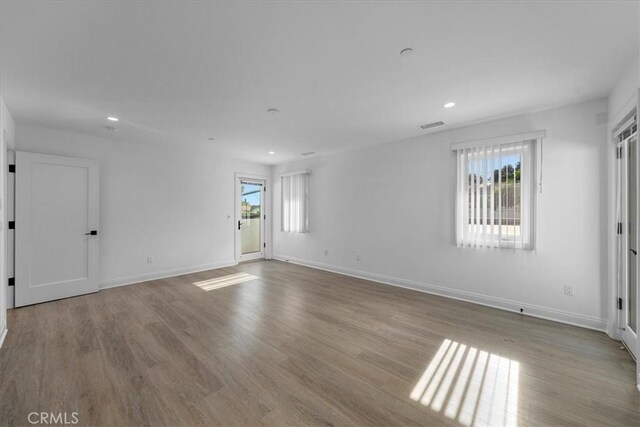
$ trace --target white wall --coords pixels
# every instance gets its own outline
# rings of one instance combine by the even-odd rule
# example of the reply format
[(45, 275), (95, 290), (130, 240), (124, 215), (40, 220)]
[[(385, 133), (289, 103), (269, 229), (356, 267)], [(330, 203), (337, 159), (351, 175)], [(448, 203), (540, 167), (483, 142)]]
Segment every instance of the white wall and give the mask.
[[(527, 114), (432, 134), (396, 143), (278, 166), (274, 168), (274, 257), (293, 261), (514, 310), (524, 309), (525, 313), (599, 329), (606, 329), (606, 289), (605, 285), (606, 253), (604, 223), (606, 216), (606, 158), (605, 154), (607, 101), (601, 100), (558, 109)], [(454, 238), (455, 155), (450, 149), (450, 143), (518, 133), (542, 129), (547, 131), (544, 147), (543, 193), (537, 197), (537, 251), (456, 248)], [(311, 168), (310, 197), (310, 233), (298, 235), (280, 232), (280, 172)], [(575, 285), (576, 296), (564, 296), (564, 283)]]
[(634, 100), (634, 96), (637, 97), (637, 91), (640, 85), (640, 58), (636, 57), (630, 61), (624, 72), (619, 78), (611, 91), (608, 99), (611, 122), (613, 122), (619, 117), (627, 113), (629, 103), (637, 102), (637, 99)]
[[(234, 172), (241, 172), (269, 176), (271, 167), (233, 160), (219, 153), (214, 143), (178, 143), (170, 146), (148, 141), (124, 140), (122, 135), (102, 138), (18, 122), (16, 132), (17, 150), (95, 159), (100, 163), (100, 212), (101, 288), (200, 269), (206, 269), (234, 263), (234, 193), (235, 189)], [(147, 264), (147, 256), (153, 256), (153, 264)]]
[(15, 133), (15, 124), (13, 119), (9, 111), (6, 106), (2, 96), (0, 96), (0, 125), (2, 129), (6, 131), (10, 138), (6, 141), (8, 149), (13, 149), (15, 146), (15, 139), (14, 141)]
[(14, 122), (1, 96), (0, 97), (0, 346), (6, 333), (7, 322), (6, 321), (6, 310), (8, 305), (7, 266), (7, 261), (6, 257), (7, 249), (7, 233), (6, 229), (7, 219), (6, 175), (7, 177), (6, 163), (6, 152), (7, 148), (13, 148), (14, 143), (15, 127)]

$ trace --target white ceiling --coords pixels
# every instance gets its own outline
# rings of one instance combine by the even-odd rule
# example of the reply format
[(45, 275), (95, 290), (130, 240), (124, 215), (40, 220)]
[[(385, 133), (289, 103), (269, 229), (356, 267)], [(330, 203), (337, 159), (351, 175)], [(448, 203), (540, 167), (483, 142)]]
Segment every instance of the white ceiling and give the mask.
[[(176, 144), (201, 143), (211, 136), (219, 148), (247, 160), (271, 163), (300, 158), (300, 153), (310, 151), (323, 154), (403, 139), (425, 133), (418, 125), (443, 119), (448, 127), (524, 111), (570, 104), (607, 96), (616, 78), (639, 51), (638, 1), (533, 2), (177, 2), (159, 1), (15, 2), (2, 0), (0, 28), (0, 91), (17, 122), (33, 121), (86, 133), (134, 141), (141, 138)], [(105, 130), (107, 114), (121, 117), (118, 134)], [(405, 46), (416, 50), (409, 58), (398, 54)], [(275, 106), (282, 112), (274, 117), (264, 111)], [(441, 106), (453, 100), (458, 106), (447, 111)]]

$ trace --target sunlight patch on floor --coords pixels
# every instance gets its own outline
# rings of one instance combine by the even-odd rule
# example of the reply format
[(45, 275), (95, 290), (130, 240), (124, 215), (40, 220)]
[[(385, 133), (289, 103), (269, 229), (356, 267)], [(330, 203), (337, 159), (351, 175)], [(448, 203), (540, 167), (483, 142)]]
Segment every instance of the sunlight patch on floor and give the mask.
[(196, 286), (206, 291), (208, 291), (242, 283), (257, 279), (259, 279), (259, 277), (246, 273), (237, 273), (202, 281), (192, 283)]
[(519, 362), (450, 340), (445, 339), (410, 394), (411, 399), (466, 426), (518, 426), (518, 390)]

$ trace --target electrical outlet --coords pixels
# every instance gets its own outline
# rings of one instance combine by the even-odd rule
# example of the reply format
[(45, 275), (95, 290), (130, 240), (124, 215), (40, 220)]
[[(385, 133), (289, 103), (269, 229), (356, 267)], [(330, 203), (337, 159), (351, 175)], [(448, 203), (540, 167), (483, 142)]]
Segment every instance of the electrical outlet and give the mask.
[(575, 296), (575, 290), (574, 286), (569, 284), (565, 284), (564, 287), (564, 294), (568, 296)]
[(152, 264), (153, 262), (153, 258), (152, 256), (148, 256), (147, 258), (147, 262), (148, 264)]

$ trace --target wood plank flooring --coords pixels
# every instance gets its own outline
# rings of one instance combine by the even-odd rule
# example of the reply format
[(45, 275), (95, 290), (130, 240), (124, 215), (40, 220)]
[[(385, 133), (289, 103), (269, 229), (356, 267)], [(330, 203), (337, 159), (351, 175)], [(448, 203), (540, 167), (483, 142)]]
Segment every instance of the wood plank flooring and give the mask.
[[(634, 364), (629, 355), (605, 334), (403, 289), (275, 261), (264, 261), (106, 290), (94, 294), (11, 310), (8, 317), (10, 331), (0, 352), (0, 425), (28, 425), (29, 412), (78, 413), (79, 425), (138, 426), (233, 425), (244, 426), (281, 425), (524, 425), (640, 425), (640, 393), (634, 387)], [(239, 273), (254, 274), (258, 279), (206, 291), (193, 283)]]

